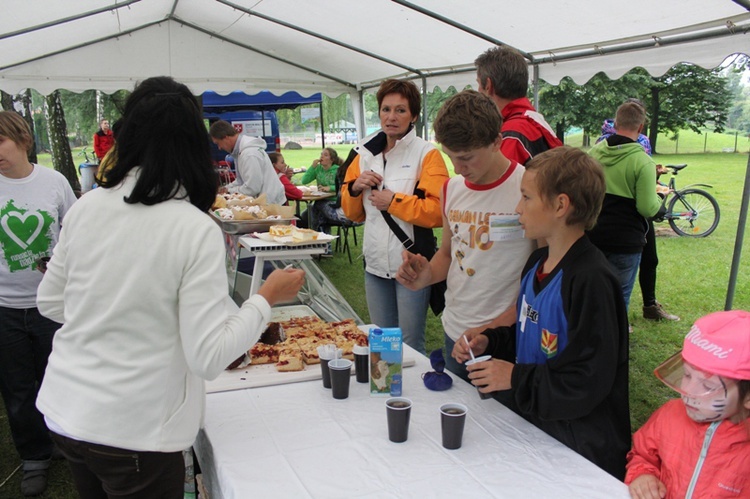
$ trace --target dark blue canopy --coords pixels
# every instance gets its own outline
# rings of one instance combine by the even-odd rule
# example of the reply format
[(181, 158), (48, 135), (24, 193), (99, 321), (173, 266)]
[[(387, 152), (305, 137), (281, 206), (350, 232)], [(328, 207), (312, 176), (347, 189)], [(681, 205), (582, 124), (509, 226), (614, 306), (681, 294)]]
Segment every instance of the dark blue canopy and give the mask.
[(269, 91), (263, 91), (256, 94), (249, 95), (238, 91), (225, 95), (221, 95), (211, 91), (206, 91), (202, 96), (204, 110), (211, 113), (215, 113), (219, 114), (227, 111), (246, 110), (265, 110), (292, 109), (305, 104), (316, 104), (322, 102), (322, 97), (321, 93), (317, 93), (305, 98), (296, 92), (291, 91), (278, 96), (275, 95)]

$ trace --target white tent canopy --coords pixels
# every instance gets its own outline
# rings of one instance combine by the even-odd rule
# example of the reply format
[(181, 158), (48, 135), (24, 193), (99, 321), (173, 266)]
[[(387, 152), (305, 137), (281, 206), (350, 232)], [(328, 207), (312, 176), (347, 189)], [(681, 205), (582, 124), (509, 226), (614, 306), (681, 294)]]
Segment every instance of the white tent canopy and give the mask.
[(263, 90), (279, 93), (293, 89), (306, 96), (319, 91), (332, 96), (374, 88), (386, 77), (417, 77), (427, 89), (452, 85), (461, 88), (474, 83), (473, 61), (477, 55), (498, 42), (523, 51), (541, 78), (553, 84), (568, 75), (581, 84), (600, 70), (615, 78), (637, 65), (659, 75), (682, 60), (713, 68), (730, 54), (750, 51), (750, 0), (633, 0), (621, 6), (596, 0), (557, 1), (439, 0), (133, 0), (3, 0), (0, 21), (0, 89), (13, 94), (29, 87), (46, 94), (61, 87), (75, 92), (95, 88), (107, 92), (132, 88), (135, 82), (154, 75), (169, 75), (187, 84), (196, 94), (209, 89), (223, 93), (238, 90), (253, 93)]

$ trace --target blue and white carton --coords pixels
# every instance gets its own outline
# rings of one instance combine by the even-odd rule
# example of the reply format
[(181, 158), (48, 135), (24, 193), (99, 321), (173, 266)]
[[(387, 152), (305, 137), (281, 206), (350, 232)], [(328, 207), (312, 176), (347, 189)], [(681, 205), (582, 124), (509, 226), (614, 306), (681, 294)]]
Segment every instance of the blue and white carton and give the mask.
[(401, 328), (370, 328), (369, 335), (370, 358), (369, 362), (370, 374), (369, 378), (371, 396), (399, 396), (403, 393), (401, 383), (402, 377), (403, 347)]

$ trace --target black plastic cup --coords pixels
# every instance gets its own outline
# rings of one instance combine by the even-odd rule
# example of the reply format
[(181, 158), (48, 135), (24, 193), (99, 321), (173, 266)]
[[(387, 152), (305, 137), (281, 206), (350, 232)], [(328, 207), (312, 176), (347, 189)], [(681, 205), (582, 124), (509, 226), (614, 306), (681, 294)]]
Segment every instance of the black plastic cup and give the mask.
[(444, 448), (452, 450), (460, 448), (462, 444), (462, 439), (467, 411), (466, 405), (455, 403), (448, 403), (440, 407), (441, 418), (442, 444)]
[(356, 381), (360, 383), (369, 383), (369, 348), (365, 346), (356, 346), (353, 348), (356, 376)]
[(344, 359), (329, 360), (328, 365), (333, 398), (338, 399), (346, 399), (349, 395), (349, 389), (352, 365), (353, 364), (350, 360)]
[(389, 440), (396, 443), (405, 442), (408, 437), (408, 433), (412, 403), (411, 399), (400, 397), (396, 397), (386, 400), (387, 415)]
[(328, 365), (329, 361), (328, 359), (322, 359), (321, 357), (320, 362), (322, 377), (323, 387), (330, 389), (331, 387), (331, 380), (330, 373)]

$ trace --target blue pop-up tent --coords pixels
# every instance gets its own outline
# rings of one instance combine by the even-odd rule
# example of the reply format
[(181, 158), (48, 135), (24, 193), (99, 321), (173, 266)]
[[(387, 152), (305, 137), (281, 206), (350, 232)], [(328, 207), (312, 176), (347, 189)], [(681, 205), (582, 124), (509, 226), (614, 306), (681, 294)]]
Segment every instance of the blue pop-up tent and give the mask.
[[(247, 94), (243, 92), (237, 91), (224, 95), (211, 91), (207, 91), (202, 94), (203, 116), (210, 121), (221, 119), (231, 122), (256, 119), (263, 121), (262, 130), (267, 130), (266, 121), (270, 122), (272, 132), (262, 134), (268, 143), (268, 150), (274, 150), (276, 141), (279, 135), (275, 112), (280, 109), (293, 109), (303, 105), (318, 104), (320, 111), (320, 117), (321, 134), (324, 138), (323, 127), (322, 93), (318, 93), (305, 97), (294, 91), (290, 91), (277, 96), (269, 91), (262, 91), (255, 94)], [(323, 137), (323, 148), (325, 143)]]

